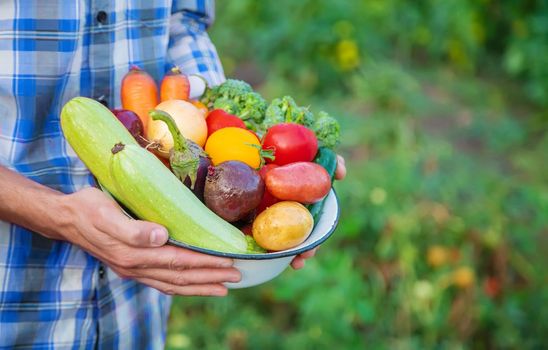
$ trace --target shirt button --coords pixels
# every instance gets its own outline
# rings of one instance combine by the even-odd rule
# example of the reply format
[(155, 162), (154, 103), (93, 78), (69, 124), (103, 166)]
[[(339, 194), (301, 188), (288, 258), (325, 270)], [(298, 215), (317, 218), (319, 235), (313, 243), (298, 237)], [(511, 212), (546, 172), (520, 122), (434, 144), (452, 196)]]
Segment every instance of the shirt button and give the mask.
[(100, 264), (98, 271), (99, 275), (99, 278), (103, 279), (102, 278), (104, 277), (105, 271), (104, 267), (101, 265)]
[(101, 95), (100, 97), (96, 98), (97, 101), (102, 104), (106, 107), (109, 108), (107, 99), (105, 95)]
[(102, 24), (106, 24), (107, 22), (108, 15), (107, 14), (105, 11), (99, 11), (97, 14), (96, 18), (98, 22)]

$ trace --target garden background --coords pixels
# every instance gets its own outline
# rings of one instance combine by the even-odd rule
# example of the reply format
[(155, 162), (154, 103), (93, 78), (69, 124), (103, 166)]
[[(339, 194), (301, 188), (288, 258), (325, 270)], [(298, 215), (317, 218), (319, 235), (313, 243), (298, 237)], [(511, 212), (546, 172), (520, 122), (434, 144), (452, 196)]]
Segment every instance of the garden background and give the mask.
[(548, 165), (548, 2), (527, 0), (429, 0), (417, 2), (398, 0), (342, 1), (316, 0), (222, 1), (217, 2), (217, 20), (210, 32), (228, 76), (248, 80), (268, 99), (287, 94), (316, 111), (324, 109), (341, 120), (343, 142), (337, 150), (347, 158), (348, 178), (336, 186), (342, 212), (338, 229), (301, 272), (288, 269), (277, 279), (259, 287), (232, 291), (227, 298), (175, 298), (168, 335), (168, 349), (539, 349), (547, 346), (548, 322)]

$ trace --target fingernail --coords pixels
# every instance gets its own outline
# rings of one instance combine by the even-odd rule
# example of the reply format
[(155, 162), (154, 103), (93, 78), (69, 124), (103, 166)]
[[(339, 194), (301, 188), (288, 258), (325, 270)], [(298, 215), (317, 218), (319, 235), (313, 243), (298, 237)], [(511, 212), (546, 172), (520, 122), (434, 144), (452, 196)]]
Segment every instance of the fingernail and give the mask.
[(235, 274), (230, 277), (230, 282), (239, 282), (241, 279), (241, 275), (239, 274)]
[(150, 241), (153, 246), (161, 246), (165, 244), (168, 238), (168, 234), (167, 234), (166, 230), (157, 228), (158, 229), (153, 229), (150, 236)]

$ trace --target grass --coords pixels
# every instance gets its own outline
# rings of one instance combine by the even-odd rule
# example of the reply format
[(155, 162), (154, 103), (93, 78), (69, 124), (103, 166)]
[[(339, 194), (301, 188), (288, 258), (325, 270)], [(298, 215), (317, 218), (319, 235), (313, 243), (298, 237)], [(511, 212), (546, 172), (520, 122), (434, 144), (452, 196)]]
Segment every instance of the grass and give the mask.
[(546, 159), (548, 147), (543, 111), (527, 103), (518, 85), (489, 77), (462, 76), (448, 69), (406, 67), (391, 60), (378, 64), (369, 64), (349, 82), (347, 91), (316, 99), (296, 89), (291, 82), (266, 76), (259, 90), (268, 98), (290, 93), (302, 104), (312, 104), (314, 110), (325, 109), (340, 119), (344, 136), (339, 151), (346, 157), (349, 171), (347, 180), (336, 184), (342, 212), (339, 229), (302, 271), (287, 271), (277, 279), (259, 287), (232, 291), (226, 299), (175, 298), (170, 321), (168, 349), (328, 349), (332, 348), (353, 349), (367, 347), (378, 349), (540, 348), (548, 326), (546, 262), (548, 197)]

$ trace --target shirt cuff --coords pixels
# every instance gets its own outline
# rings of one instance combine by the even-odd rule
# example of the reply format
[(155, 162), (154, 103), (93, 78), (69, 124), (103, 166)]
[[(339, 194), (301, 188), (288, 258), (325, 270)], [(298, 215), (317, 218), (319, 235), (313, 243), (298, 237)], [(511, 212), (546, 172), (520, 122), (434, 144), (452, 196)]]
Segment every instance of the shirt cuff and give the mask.
[(183, 73), (188, 75), (193, 74), (197, 74), (203, 76), (210, 86), (218, 85), (226, 80), (222, 66), (217, 52), (207, 33), (207, 23), (196, 18), (192, 13), (181, 11), (171, 15), (170, 24), (170, 32), (167, 56), (167, 61), (170, 66), (168, 69), (175, 65), (179, 67)]

